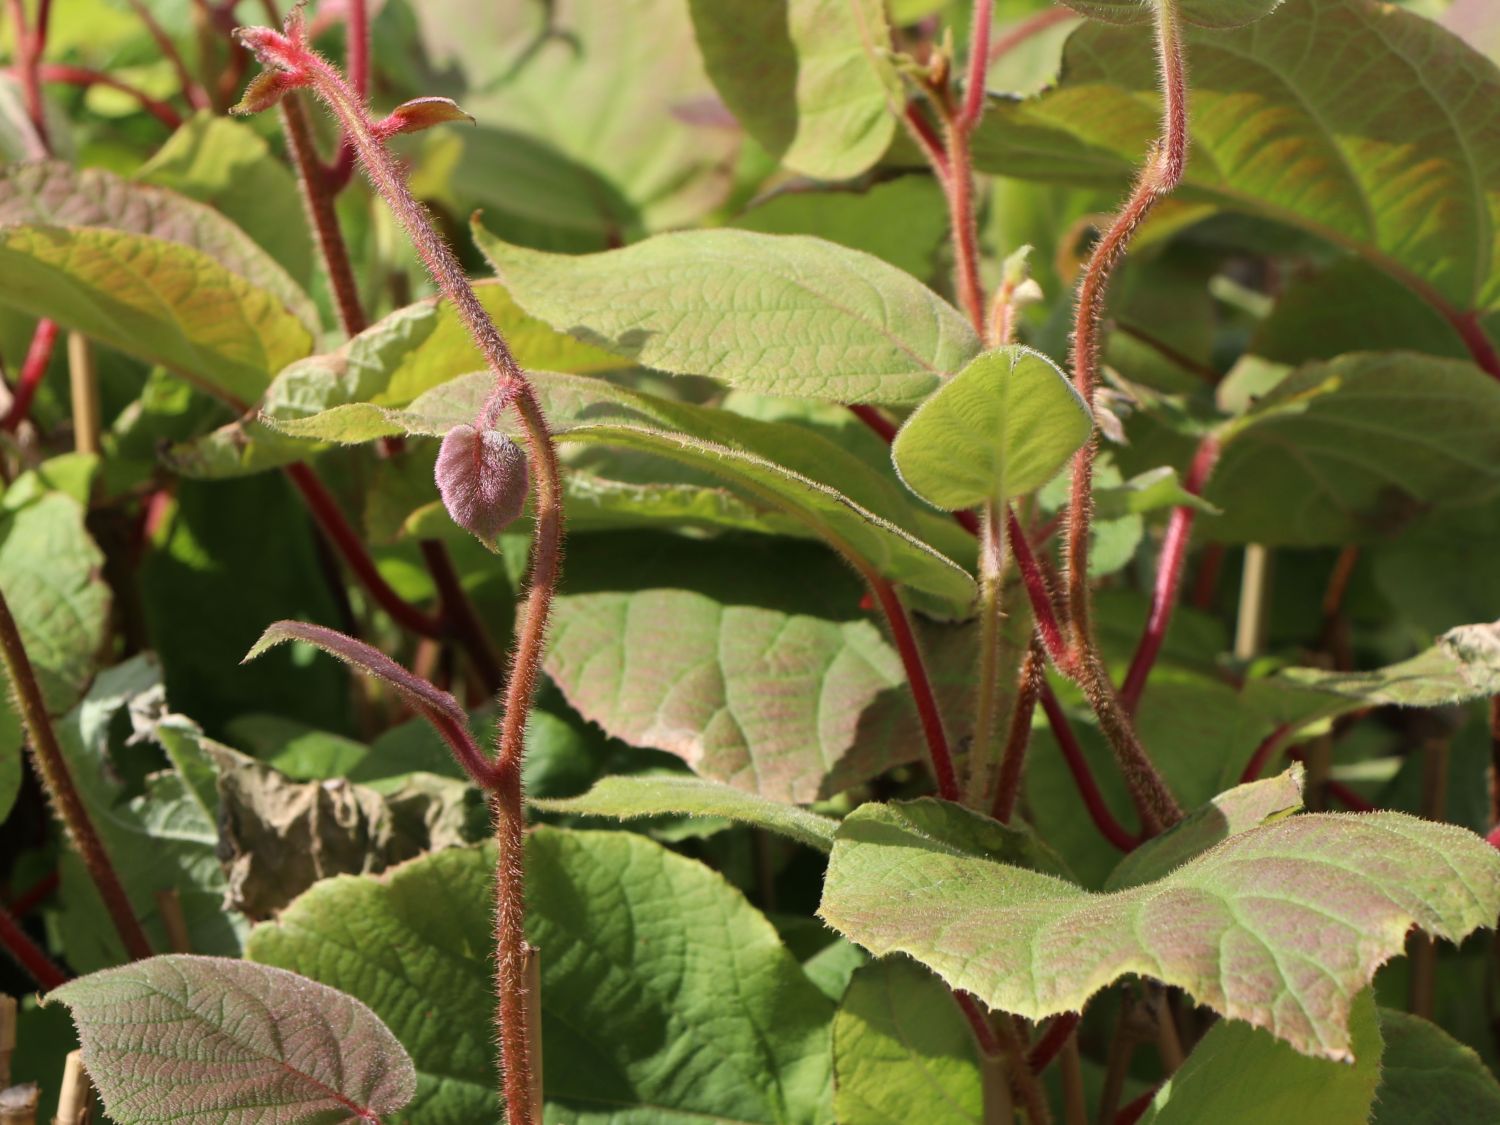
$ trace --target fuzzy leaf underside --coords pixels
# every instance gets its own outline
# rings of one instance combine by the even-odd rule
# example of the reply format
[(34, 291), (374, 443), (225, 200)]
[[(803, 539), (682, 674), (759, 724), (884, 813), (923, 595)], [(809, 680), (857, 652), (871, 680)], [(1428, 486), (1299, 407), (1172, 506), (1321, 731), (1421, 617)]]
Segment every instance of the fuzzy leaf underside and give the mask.
[(834, 847), (819, 914), (843, 934), (876, 954), (904, 951), (995, 1008), (1035, 1019), (1082, 1007), (1094, 993), (1127, 973), (1149, 976), (1183, 989), (1224, 1015), (1265, 1028), (1303, 1053), (1337, 1059), (1350, 1058), (1349, 1006), (1379, 965), (1398, 953), (1412, 924), (1454, 942), (1500, 916), (1500, 853), (1469, 832), (1395, 813), (1297, 816), (1244, 831), (1152, 883), (1099, 895), (1055, 878), (1000, 863), (911, 831), (887, 806), (866, 805), (844, 820)]
[(184, 1125), (268, 1125), (374, 1119), (397, 1112), (412, 1098), (416, 1076), (406, 1052), (376, 1015), (359, 1000), (290, 972), (232, 959), (171, 954), (97, 972), (51, 991), (45, 1000), (67, 1005), (77, 1026), (86, 1067), (112, 1119), (123, 1125), (175, 1122)]

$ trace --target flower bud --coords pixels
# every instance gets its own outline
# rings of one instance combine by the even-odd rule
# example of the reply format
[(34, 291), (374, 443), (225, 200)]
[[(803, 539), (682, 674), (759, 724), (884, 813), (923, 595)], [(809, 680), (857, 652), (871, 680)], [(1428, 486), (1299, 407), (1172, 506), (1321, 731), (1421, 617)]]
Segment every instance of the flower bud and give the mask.
[(461, 424), (450, 430), (443, 439), (436, 464), (435, 477), (442, 500), (454, 522), (472, 533), (492, 550), (497, 534), (518, 517), (523, 509), (529, 485), (529, 475), (524, 451), (508, 437), (494, 430), (479, 431), (473, 425)]

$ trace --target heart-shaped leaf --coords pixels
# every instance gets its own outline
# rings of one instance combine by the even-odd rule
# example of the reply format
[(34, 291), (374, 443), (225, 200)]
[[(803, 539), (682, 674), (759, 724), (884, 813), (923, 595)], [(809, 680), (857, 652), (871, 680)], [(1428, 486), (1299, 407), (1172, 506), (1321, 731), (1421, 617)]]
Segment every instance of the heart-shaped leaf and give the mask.
[(162, 365), (239, 405), (257, 400), (278, 370), (311, 352), (319, 322), (313, 305), (279, 265), (238, 228), (209, 207), (164, 189), (134, 184), (100, 170), (77, 170), (54, 162), (15, 166), (0, 176), (0, 301), (37, 316), (46, 316), (133, 356)]
[(1470, 832), (1396, 813), (1303, 815), (1267, 824), (1236, 835), (1158, 880), (1114, 893), (1096, 894), (1054, 877), (1016, 867), (911, 827), (889, 806), (870, 804), (858, 809), (841, 823), (832, 854), (819, 914), (840, 932), (877, 955), (901, 950), (993, 1007), (1034, 1019), (1081, 1008), (1094, 993), (1125, 974), (1142, 974), (1183, 989), (1223, 1015), (1265, 1028), (1305, 1054), (1350, 1059), (1349, 1006), (1383, 962), (1400, 952), (1411, 925), (1455, 941), (1500, 916), (1500, 852)]
[(989, 501), (1002, 502), (1044, 486), (1089, 438), (1094, 423), (1088, 407), (1062, 371), (1042, 354), (1021, 346), (1010, 346), (982, 354), (928, 397), (905, 422), (892, 445), (892, 457), (902, 479), (913, 492), (944, 511), (968, 509)]
[(378, 1118), (397, 1112), (412, 1099), (416, 1072), (401, 1045), (365, 1003), (289, 971), (226, 958), (173, 955), (157, 957), (84, 976), (50, 992), (45, 1001), (67, 1005), (78, 1029), (85, 1065), (112, 1119), (122, 1125), (175, 1122), (185, 1125), (248, 1125)]
[(1379, 1012), (1384, 1051), (1381, 1061), (1381, 1082), (1376, 1095), (1372, 1125), (1438, 1125), (1445, 1122), (1500, 1120), (1500, 1084), (1476, 1052), (1424, 1018), (1383, 1007)]
[(891, 107), (901, 96), (900, 81), (889, 52), (890, 30), (881, 0), (693, 0), (690, 5), (696, 37), (709, 74), (725, 103), (748, 132), (769, 152), (789, 168), (820, 180), (838, 180), (860, 175), (884, 155), (897, 129)]
[(671, 374), (706, 375), (730, 385), (778, 395), (843, 402), (915, 403), (935, 387), (941, 377), (958, 369), (980, 350), (980, 342), (961, 314), (912, 276), (869, 255), (814, 238), (723, 229), (661, 235), (622, 249), (582, 256), (548, 254), (507, 244), (476, 226), (475, 238), (503, 282), (528, 313), (575, 337)]
[(696, 777), (652, 776), (606, 776), (581, 796), (558, 799), (532, 799), (530, 803), (544, 812), (614, 818), (624, 820), (669, 814), (730, 819), (779, 833), (808, 846), (826, 852), (831, 848), (838, 821), (791, 804), (768, 800), (743, 789)]

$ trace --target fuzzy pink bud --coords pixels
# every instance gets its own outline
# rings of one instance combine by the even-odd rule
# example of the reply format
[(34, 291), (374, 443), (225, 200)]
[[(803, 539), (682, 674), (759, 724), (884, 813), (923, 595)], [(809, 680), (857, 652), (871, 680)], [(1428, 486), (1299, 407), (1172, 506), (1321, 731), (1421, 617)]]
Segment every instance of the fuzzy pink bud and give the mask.
[(476, 121), (450, 98), (429, 96), (412, 99), (396, 107), (390, 115), (372, 125), (372, 132), (382, 141), (398, 134), (422, 131), (437, 125), (457, 121), (466, 121), (473, 125)]
[(443, 502), (454, 522), (472, 533), (491, 549), (498, 534), (521, 514), (529, 487), (529, 475), (524, 451), (508, 437), (494, 430), (481, 431), (469, 424), (460, 424), (444, 436), (436, 463), (435, 478)]

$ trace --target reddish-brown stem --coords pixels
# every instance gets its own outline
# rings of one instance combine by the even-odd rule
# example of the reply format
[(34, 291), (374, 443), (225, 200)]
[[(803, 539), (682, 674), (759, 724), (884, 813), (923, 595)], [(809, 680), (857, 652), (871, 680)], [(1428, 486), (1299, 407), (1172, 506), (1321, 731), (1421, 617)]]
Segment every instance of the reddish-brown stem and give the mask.
[(1191, 603), (1196, 609), (1206, 610), (1212, 607), (1226, 552), (1225, 544), (1211, 543), (1204, 551), (1199, 563), (1192, 590)]
[(42, 990), (49, 991), (62, 985), (69, 979), (66, 973), (53, 963), (46, 953), (25, 931), (16, 918), (5, 907), (0, 907), (0, 948), (5, 950)]
[(1159, 1087), (1153, 1087), (1122, 1107), (1114, 1118), (1114, 1125), (1136, 1125), (1146, 1113), (1155, 1097)]
[(27, 141), (28, 156), (34, 160), (50, 156), (51, 148), (42, 93), (39, 66), (46, 43), (50, 14), (50, 0), (39, 0), (34, 26), (28, 28), (23, 0), (9, 0), (8, 6), (15, 43), (16, 68), (33, 134)]
[(524, 813), (521, 784), (524, 736), (542, 660), (547, 626), (561, 563), (563, 537), (561, 476), (549, 429), (530, 384), (498, 330), (485, 312), (460, 264), (408, 187), (404, 170), (379, 139), (362, 100), (338, 71), (308, 47), (298, 12), (282, 35), (264, 28), (241, 30), (241, 39), (290, 86), (310, 86), (327, 105), (353, 143), (359, 160), (474, 340), (494, 376), (494, 388), (476, 420), (491, 426), (507, 406), (516, 410), (526, 436), (530, 476), (535, 489), (533, 547), (530, 582), (518, 618), (518, 630), (499, 731), (492, 800), (499, 856), (496, 878), (496, 971), (501, 1075), (508, 1119), (515, 1125), (534, 1125), (541, 1112), (533, 1077), (532, 1041), (537, 1011), (527, 983), (534, 952), (525, 940)]
[(32, 403), (49, 367), (60, 327), (53, 321), (44, 318), (38, 322), (20, 372), (14, 397), (9, 411), (0, 425), (6, 432), (15, 432), (28, 415)]
[(992, 57), (990, 44), (993, 21), (994, 0), (975, 0), (969, 47), (969, 56), (964, 95), (954, 126), (967, 136), (978, 123), (984, 111), (988, 67)]
[(467, 654), (488, 694), (493, 696), (501, 690), (505, 679), (501, 663), (471, 602), (463, 589), (450, 555), (442, 543), (435, 540), (425, 540), (420, 543), (421, 554), (439, 593), (440, 608), (446, 623)]
[(280, 107), (289, 150), (296, 167), (306, 210), (318, 244), (345, 336), (352, 337), (363, 331), (368, 325), (351, 261), (334, 206), (334, 192), (328, 180), (328, 173), (318, 158), (306, 112), (297, 94), (293, 92), (283, 99)]
[[(348, 0), (346, 21), (347, 65), (349, 82), (359, 99), (364, 102), (368, 96), (370, 80), (370, 37), (369, 14), (367, 0)], [(352, 138), (345, 132), (332, 162), (325, 170), (329, 190), (337, 196), (351, 180), (356, 162), (355, 147)]]
[[(1121, 705), (1129, 715), (1134, 715), (1142, 692), (1163, 644), (1178, 600), (1182, 576), (1197, 509), (1183, 504), (1173, 509), (1163, 541), (1158, 563), (1153, 597), (1144, 633), (1139, 642), (1119, 693)], [(1184, 490), (1193, 496), (1200, 496), (1219, 454), (1219, 442), (1214, 434), (1202, 438), (1183, 482)]]
[(152, 956), (151, 946), (132, 908), (117, 873), (74, 784), (23, 641), (5, 597), (0, 592), (0, 649), (14, 700), (27, 732), (32, 760), (57, 813), (77, 849), (131, 960)]
[(300, 463), (288, 466), (285, 472), (302, 495), (318, 524), (343, 559), (379, 606), (402, 627), (420, 636), (436, 638), (443, 635), (444, 624), (441, 618), (424, 613), (406, 601), (389, 586), (331, 494), (308, 466)]
[(23, 919), (36, 907), (56, 893), (60, 884), (60, 872), (54, 869), (39, 879), (24, 891), (19, 894), (5, 906), (18, 917)]
[(162, 56), (173, 68), (185, 98), (194, 109), (206, 109), (210, 107), (210, 101), (205, 91), (192, 77), (173, 41), (142, 0), (126, 0), (132, 9), (145, 25)]
[(1052, 8), (1023, 20), (999, 38), (994, 40), (989, 50), (989, 58), (992, 64), (1036, 35), (1059, 24), (1079, 19), (1077, 13), (1065, 8)]
[(861, 568), (862, 572), (887, 623), (907, 677), (927, 745), (940, 796), (951, 801), (958, 801), (960, 795), (944, 725), (922, 654), (905, 607), (891, 583), (871, 570)]
[(183, 124), (181, 115), (170, 105), (153, 97), (136, 87), (105, 72), (81, 66), (48, 63), (38, 66), (39, 80), (46, 83), (57, 83), (82, 87), (101, 86), (116, 90), (132, 98), (147, 112), (169, 130), (175, 130)]
[(1038, 634), (1049, 657), (1064, 674), (1070, 674), (1071, 658), (1057, 608), (1046, 576), (1032, 550), (1026, 533), (1011, 510), (1007, 516), (1009, 525), (1008, 529), (1012, 552), (1016, 560), (1036, 621)]
[(1259, 745), (1245, 766), (1240, 779), (1241, 784), (1252, 782), (1258, 779), (1267, 766), (1284, 747), (1294, 728), (1289, 724), (1282, 724), (1275, 728)]
[(1090, 768), (1066, 715), (1050, 686), (1043, 679), (1039, 691), (1039, 699), (1056, 741), (1082, 798), (1093, 823), (1106, 840), (1123, 852), (1130, 852), (1140, 843), (1139, 838), (1128, 831), (1117, 821), (1104, 799), (1092, 775)]
[(1490, 816), (1490, 825), (1500, 828), (1500, 694), (1491, 698), (1489, 702), (1489, 730), (1491, 745), (1491, 755), (1489, 775)]
[(1500, 379), (1500, 353), (1484, 328), (1476, 311), (1459, 313), (1446, 312), (1450, 323), (1461, 338), (1477, 366), (1493, 377)]
[(1032, 1046), (1027, 1056), (1027, 1063), (1033, 1074), (1041, 1074), (1057, 1055), (1075, 1031), (1081, 1019), (1081, 1013), (1067, 1012), (1054, 1017), (1043, 1034)]
[(1035, 634), (1022, 665), (1018, 686), (991, 812), (996, 820), (1007, 824), (1013, 816), (1018, 799), (1024, 763), (1031, 734), (1034, 710), (1045, 676), (1045, 653), (1039, 638)]
[(927, 158), (936, 176), (945, 186), (950, 173), (948, 159), (944, 151), (941, 139), (916, 103), (908, 103), (902, 119), (909, 133)]
[(849, 404), (847, 408), (872, 431), (888, 443), (893, 441), (898, 431), (896, 425), (878, 409), (864, 404)]
[(972, 1030), (976, 1041), (982, 1052), (991, 1056), (998, 1056), (1001, 1051), (1000, 1042), (984, 1006), (970, 993), (954, 988), (952, 994), (958, 1006), (964, 1015)]
[(978, 231), (974, 205), (974, 180), (969, 144), (969, 131), (957, 116), (944, 120), (948, 174), (943, 182), (949, 208), (954, 254), (955, 288), (960, 304), (982, 338), (984, 330), (985, 300), (979, 273)]

